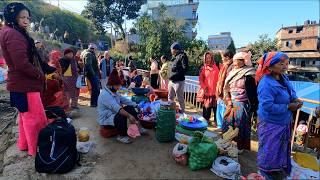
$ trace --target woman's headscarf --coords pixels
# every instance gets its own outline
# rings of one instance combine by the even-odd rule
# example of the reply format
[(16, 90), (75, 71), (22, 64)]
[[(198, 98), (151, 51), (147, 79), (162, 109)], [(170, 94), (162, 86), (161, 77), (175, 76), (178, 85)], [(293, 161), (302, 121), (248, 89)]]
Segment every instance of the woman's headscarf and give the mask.
[(211, 62), (213, 66), (215, 63), (214, 58), (214, 54), (212, 52), (208, 51), (204, 54), (203, 58), (204, 64), (205, 66), (206, 64), (206, 55), (209, 54), (211, 55)]
[(54, 50), (50, 52), (50, 62), (49, 60), (50, 65), (51, 65), (56, 68), (59, 73), (61, 74), (62, 72), (61, 66), (59, 62), (59, 60), (62, 56), (62, 53), (61, 52), (57, 50)]
[(238, 59), (242, 59), (244, 60), (244, 64), (249, 67), (253, 66), (252, 65), (251, 58), (252, 55), (251, 52), (240, 52), (236, 53), (233, 57), (233, 61)]
[(270, 74), (270, 72), (268, 68), (273, 65), (276, 64), (281, 61), (284, 60), (288, 59), (288, 57), (285, 53), (281, 52), (268, 52), (270, 53), (266, 53), (257, 61), (258, 65), (258, 68), (256, 72), (256, 78), (255, 76), (256, 82), (257, 84), (265, 74)]

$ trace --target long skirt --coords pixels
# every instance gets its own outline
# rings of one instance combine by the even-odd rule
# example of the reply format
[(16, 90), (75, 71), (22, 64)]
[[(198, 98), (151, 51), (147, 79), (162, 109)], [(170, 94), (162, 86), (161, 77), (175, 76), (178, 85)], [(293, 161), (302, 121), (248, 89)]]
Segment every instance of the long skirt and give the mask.
[(291, 171), (291, 162), (290, 158), (291, 152), (290, 141), (291, 133), (290, 124), (286, 125), (282, 125), (274, 124), (262, 121), (258, 122), (258, 131), (259, 147), (257, 157), (257, 162), (258, 168), (262, 171), (266, 173), (277, 172), (283, 172), (287, 174), (285, 175), (290, 175)]
[(29, 155), (34, 156), (36, 155), (36, 149), (39, 131), (47, 125), (47, 119), (45, 113), (40, 96), (40, 92), (29, 92), (28, 94), (27, 92), (28, 108), (28, 112), (20, 113), (19, 114), (19, 136), (17, 144), (18, 148), (22, 151), (27, 150)]
[(240, 150), (247, 149), (245, 150), (250, 150), (250, 146), (251, 128), (251, 117), (252, 113), (250, 111), (250, 107), (249, 103), (245, 102), (239, 102), (233, 101), (232, 116), (228, 116), (224, 121), (222, 129), (224, 133), (228, 130), (228, 126), (231, 126), (235, 128), (239, 128), (239, 133), (236, 139), (238, 149)]

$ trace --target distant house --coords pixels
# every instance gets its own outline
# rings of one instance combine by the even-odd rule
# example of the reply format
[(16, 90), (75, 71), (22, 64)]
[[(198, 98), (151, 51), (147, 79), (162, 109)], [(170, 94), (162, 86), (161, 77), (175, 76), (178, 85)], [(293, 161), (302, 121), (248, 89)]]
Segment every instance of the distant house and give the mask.
[(303, 75), (311, 79), (316, 79), (314, 78), (320, 77), (320, 56), (319, 49), (316, 48), (319, 42), (319, 25), (316, 21), (312, 21), (306, 20), (303, 25), (299, 25), (293, 26), (283, 27), (278, 30), (276, 37), (279, 41), (278, 41), (281, 51), (286, 52), (290, 59), (289, 64), (289, 73), (294, 74), (298, 74)]
[(208, 45), (211, 50), (216, 51), (222, 50), (226, 50), (230, 44), (232, 40), (231, 33), (229, 32), (221, 32), (220, 34), (216, 35), (210, 35), (208, 38)]
[[(172, 17), (178, 21), (184, 22), (186, 25), (184, 32), (185, 36), (190, 39), (194, 39), (195, 38), (197, 34), (197, 29), (196, 31), (195, 27), (198, 21), (198, 16), (197, 11), (199, 4), (199, 0), (189, 0), (185, 1), (163, 1), (161, 2), (165, 3), (166, 9), (166, 15)], [(149, 6), (147, 9), (151, 11), (151, 15), (154, 19), (158, 19), (159, 17), (159, 4), (155, 5), (157, 6)], [(170, 5), (166, 4), (170, 3)]]

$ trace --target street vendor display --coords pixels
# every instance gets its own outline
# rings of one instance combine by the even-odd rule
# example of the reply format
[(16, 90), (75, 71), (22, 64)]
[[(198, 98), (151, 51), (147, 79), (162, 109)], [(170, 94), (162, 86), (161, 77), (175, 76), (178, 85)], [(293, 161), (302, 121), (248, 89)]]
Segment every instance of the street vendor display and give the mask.
[(139, 103), (145, 101), (143, 102), (148, 102), (149, 100), (149, 99), (146, 95), (148, 92), (149, 94), (150, 89), (146, 88), (133, 88), (131, 89), (132, 91), (135, 95), (131, 97), (133, 98), (131, 100), (134, 102)]

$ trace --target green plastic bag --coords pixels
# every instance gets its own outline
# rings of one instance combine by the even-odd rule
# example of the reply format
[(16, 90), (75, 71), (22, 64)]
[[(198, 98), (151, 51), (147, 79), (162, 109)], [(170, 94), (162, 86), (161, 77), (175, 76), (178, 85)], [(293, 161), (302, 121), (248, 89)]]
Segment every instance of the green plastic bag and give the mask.
[(202, 138), (198, 136), (194, 136), (189, 144), (188, 149), (188, 153), (190, 154), (189, 159), (189, 168), (192, 170), (197, 170), (201, 169), (206, 168), (212, 165), (213, 162), (216, 158), (218, 153), (218, 149), (215, 143), (207, 141), (207, 139), (204, 135)]

